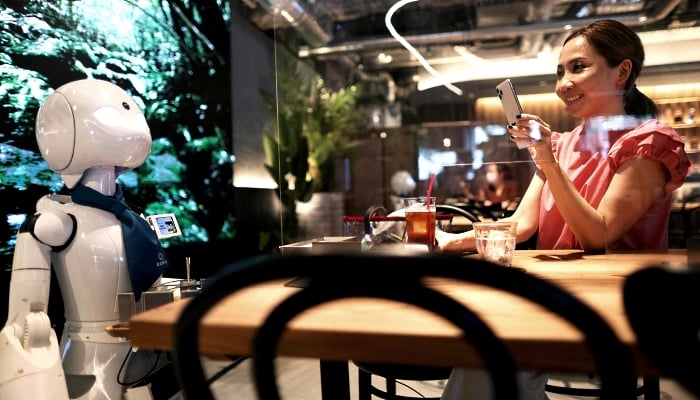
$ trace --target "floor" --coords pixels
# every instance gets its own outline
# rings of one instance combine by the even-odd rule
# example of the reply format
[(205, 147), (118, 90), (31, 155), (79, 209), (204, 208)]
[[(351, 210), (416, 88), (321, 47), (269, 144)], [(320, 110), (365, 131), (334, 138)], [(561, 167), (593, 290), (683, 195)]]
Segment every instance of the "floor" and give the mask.
[[(276, 366), (281, 398), (285, 400), (321, 400), (320, 377), (317, 361), (312, 359), (294, 358), (278, 358)], [(250, 361), (246, 360), (225, 374), (213, 384), (212, 389), (217, 399), (257, 400), (250, 373)], [(398, 384), (398, 390), (401, 394), (418, 397), (439, 396), (444, 386), (445, 381), (432, 381), (428, 382), (407, 382), (405, 386)], [(661, 380), (661, 400), (698, 400), (697, 398), (689, 394), (673, 381), (667, 380)], [(208, 376), (212, 376), (230, 364), (230, 362), (205, 360), (204, 365)], [(357, 370), (351, 362), (350, 370), (351, 400), (357, 400)], [(549, 396), (550, 400), (578, 399), (554, 394)]]

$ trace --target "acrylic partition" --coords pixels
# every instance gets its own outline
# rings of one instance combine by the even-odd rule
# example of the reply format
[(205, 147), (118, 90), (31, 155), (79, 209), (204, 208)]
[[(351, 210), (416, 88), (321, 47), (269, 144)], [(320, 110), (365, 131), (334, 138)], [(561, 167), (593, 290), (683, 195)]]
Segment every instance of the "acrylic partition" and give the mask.
[[(652, 190), (653, 180), (669, 178), (635, 170), (626, 170), (631, 164), (618, 169), (619, 165), (651, 150), (648, 143), (627, 140), (629, 131), (652, 118), (623, 115), (590, 118), (583, 121), (585, 128), (572, 151), (574, 162), (559, 165), (579, 189), (579, 193), (591, 207), (587, 210), (580, 210), (575, 217), (589, 213), (585, 224), (577, 229), (588, 229), (579, 239), (570, 228), (563, 229), (559, 221), (566, 221), (573, 216), (562, 218), (559, 209), (563, 203), (562, 197), (550, 196), (543, 199), (540, 212), (552, 213), (550, 218), (545, 218), (545, 228), (563, 232), (560, 238), (539, 243), (540, 248), (582, 248), (584, 239), (591, 251), (610, 253), (633, 251), (654, 251), (668, 247), (670, 231), (676, 227), (671, 218), (678, 215), (678, 196), (684, 196), (678, 191), (668, 192), (666, 187)], [(470, 132), (475, 139), (467, 156), (421, 142), (419, 157), (419, 178), (429, 178), (432, 174), (437, 177), (434, 189), (442, 202), (460, 207), (485, 220), (496, 220), (510, 215), (515, 211), (537, 168), (531, 159), (526, 147), (519, 148), (509, 140), (502, 127), (492, 125), (491, 130), (473, 127)], [(530, 241), (520, 244), (519, 249), (535, 249), (537, 244), (534, 236)], [(682, 233), (692, 239), (692, 231)], [(693, 222), (686, 220), (682, 228)], [(565, 135), (576, 135), (575, 131)]]
[[(430, 133), (422, 136), (418, 148), (418, 192), (426, 191), (432, 176), (434, 176), (432, 191), (440, 203), (456, 205), (467, 209), (487, 218), (498, 218), (513, 211), (519, 202), (535, 171), (535, 167), (526, 149), (519, 149), (510, 140), (503, 125), (493, 125), (454, 127), (438, 131), (426, 130)], [(451, 146), (444, 146), (447, 141)]]
[[(592, 185), (588, 187), (586, 196), (590, 204), (597, 209), (602, 218), (605, 252), (612, 253), (634, 251), (653, 251), (666, 249), (669, 244), (669, 230), (676, 226), (670, 223), (678, 192), (669, 192), (666, 185), (671, 185), (669, 179), (674, 180), (679, 178), (669, 176), (667, 168), (674, 168), (678, 162), (670, 148), (664, 149), (662, 158), (670, 160), (668, 166), (663, 166), (663, 170), (653, 170), (659, 165), (653, 165), (636, 163), (633, 171), (630, 164), (619, 166), (627, 161), (635, 160), (635, 155), (652, 154), (662, 154), (654, 147), (673, 144), (658, 140), (652, 143), (646, 138), (634, 139), (630, 140), (627, 132), (653, 118), (649, 116), (643, 117), (634, 117), (627, 115), (590, 118), (585, 121), (585, 133), (582, 137), (579, 155), (581, 159), (579, 171), (573, 169), (567, 172), (572, 179), (576, 179), (576, 174), (597, 176), (600, 183), (610, 179), (609, 185)], [(595, 169), (591, 167), (588, 172), (584, 172), (586, 164), (597, 165)], [(596, 221), (589, 224), (595, 230)]]
[[(265, 131), (273, 140), (265, 140), (266, 164), (273, 167), (275, 191), (281, 203), (279, 236), (282, 244), (328, 235), (342, 235), (343, 217), (362, 215), (370, 206), (380, 204), (390, 209), (403, 196), (427, 193), (431, 176), (436, 176), (431, 190), (441, 203), (452, 204), (496, 218), (511, 213), (537, 170), (526, 149), (518, 149), (509, 139), (505, 129), (506, 119), (495, 86), (510, 77), (524, 112), (541, 116), (558, 132), (571, 131), (581, 122), (570, 116), (554, 92), (559, 49), (570, 28), (595, 19), (567, 19), (566, 15), (576, 15), (573, 3), (561, 3), (561, 15), (536, 16), (527, 24), (521, 24), (528, 11), (515, 4), (476, 4), (461, 2), (376, 2), (359, 7), (353, 2), (334, 0), (310, 1), (257, 2), (248, 16), (253, 26), (261, 27), (273, 40), (268, 59), (274, 63), (274, 78), (263, 83), (274, 110), (270, 115), (274, 127)], [(664, 65), (688, 52), (674, 50), (673, 57), (664, 54), (676, 48), (678, 38), (663, 31), (669, 42), (663, 44), (625, 11), (617, 15), (613, 9), (607, 18), (620, 18), (640, 33), (650, 61), (637, 82), (638, 88), (662, 106), (661, 120), (674, 126), (698, 155), (700, 125), (695, 121), (700, 95), (698, 64)], [(493, 164), (508, 177), (509, 185), (515, 186), (515, 201), (490, 204), (478, 197)], [(586, 137), (585, 145), (603, 158), (611, 144), (605, 131), (609, 124), (627, 124), (624, 118), (597, 122), (598, 133)], [(626, 196), (642, 199), (650, 195), (631, 188)], [(499, 40), (493, 27), (502, 26), (508, 34)], [(681, 40), (697, 40), (695, 29)], [(609, 251), (616, 251), (617, 243), (603, 246)], [(236, 159), (239, 172), (244, 160)], [(249, 115), (239, 115), (239, 124)]]

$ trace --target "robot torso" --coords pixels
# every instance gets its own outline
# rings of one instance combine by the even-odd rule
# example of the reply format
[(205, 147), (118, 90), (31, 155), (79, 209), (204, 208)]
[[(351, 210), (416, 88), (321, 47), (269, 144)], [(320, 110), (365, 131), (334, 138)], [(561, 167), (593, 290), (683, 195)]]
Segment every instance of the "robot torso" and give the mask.
[(41, 198), (36, 205), (39, 213), (48, 210), (74, 215), (76, 223), (75, 232), (70, 243), (62, 250), (51, 254), (52, 265), (61, 288), (67, 322), (107, 322), (112, 323), (119, 320), (117, 301), (117, 293), (131, 291), (129, 276), (124, 254), (121, 225), (114, 215), (105, 211), (72, 203), (69, 196), (57, 195), (49, 195)]

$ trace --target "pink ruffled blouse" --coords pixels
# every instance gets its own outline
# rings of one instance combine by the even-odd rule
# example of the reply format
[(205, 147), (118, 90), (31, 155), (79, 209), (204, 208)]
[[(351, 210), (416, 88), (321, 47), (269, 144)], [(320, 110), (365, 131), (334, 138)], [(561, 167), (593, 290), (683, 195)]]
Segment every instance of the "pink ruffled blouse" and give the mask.
[[(663, 192), (652, 205), (645, 216), (638, 221), (616, 242), (608, 246), (608, 249), (625, 250), (664, 249), (668, 247), (668, 223), (672, 198), (672, 192), (683, 184), (690, 167), (690, 162), (684, 150), (684, 144), (682, 139), (674, 129), (654, 119), (643, 122), (632, 130), (611, 131), (604, 135), (584, 132), (584, 124), (580, 125), (570, 132), (552, 134), (552, 142), (554, 154), (564, 172), (568, 175), (579, 193), (594, 207), (598, 207), (616, 171), (624, 162), (633, 158), (642, 157), (658, 161), (667, 171), (668, 178)], [(560, 214), (547, 182), (546, 181), (541, 196), (537, 249), (581, 249), (582, 247)]]

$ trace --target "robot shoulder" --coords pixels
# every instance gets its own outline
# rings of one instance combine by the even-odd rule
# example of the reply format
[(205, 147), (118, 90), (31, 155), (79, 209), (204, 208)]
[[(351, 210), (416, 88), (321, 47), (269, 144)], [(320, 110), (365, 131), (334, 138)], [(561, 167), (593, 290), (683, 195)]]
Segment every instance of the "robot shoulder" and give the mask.
[(28, 232), (38, 241), (52, 247), (55, 250), (60, 250), (70, 243), (76, 231), (76, 221), (73, 215), (52, 210), (45, 210), (37, 213), (27, 218), (20, 228), (20, 233), (24, 232)]

